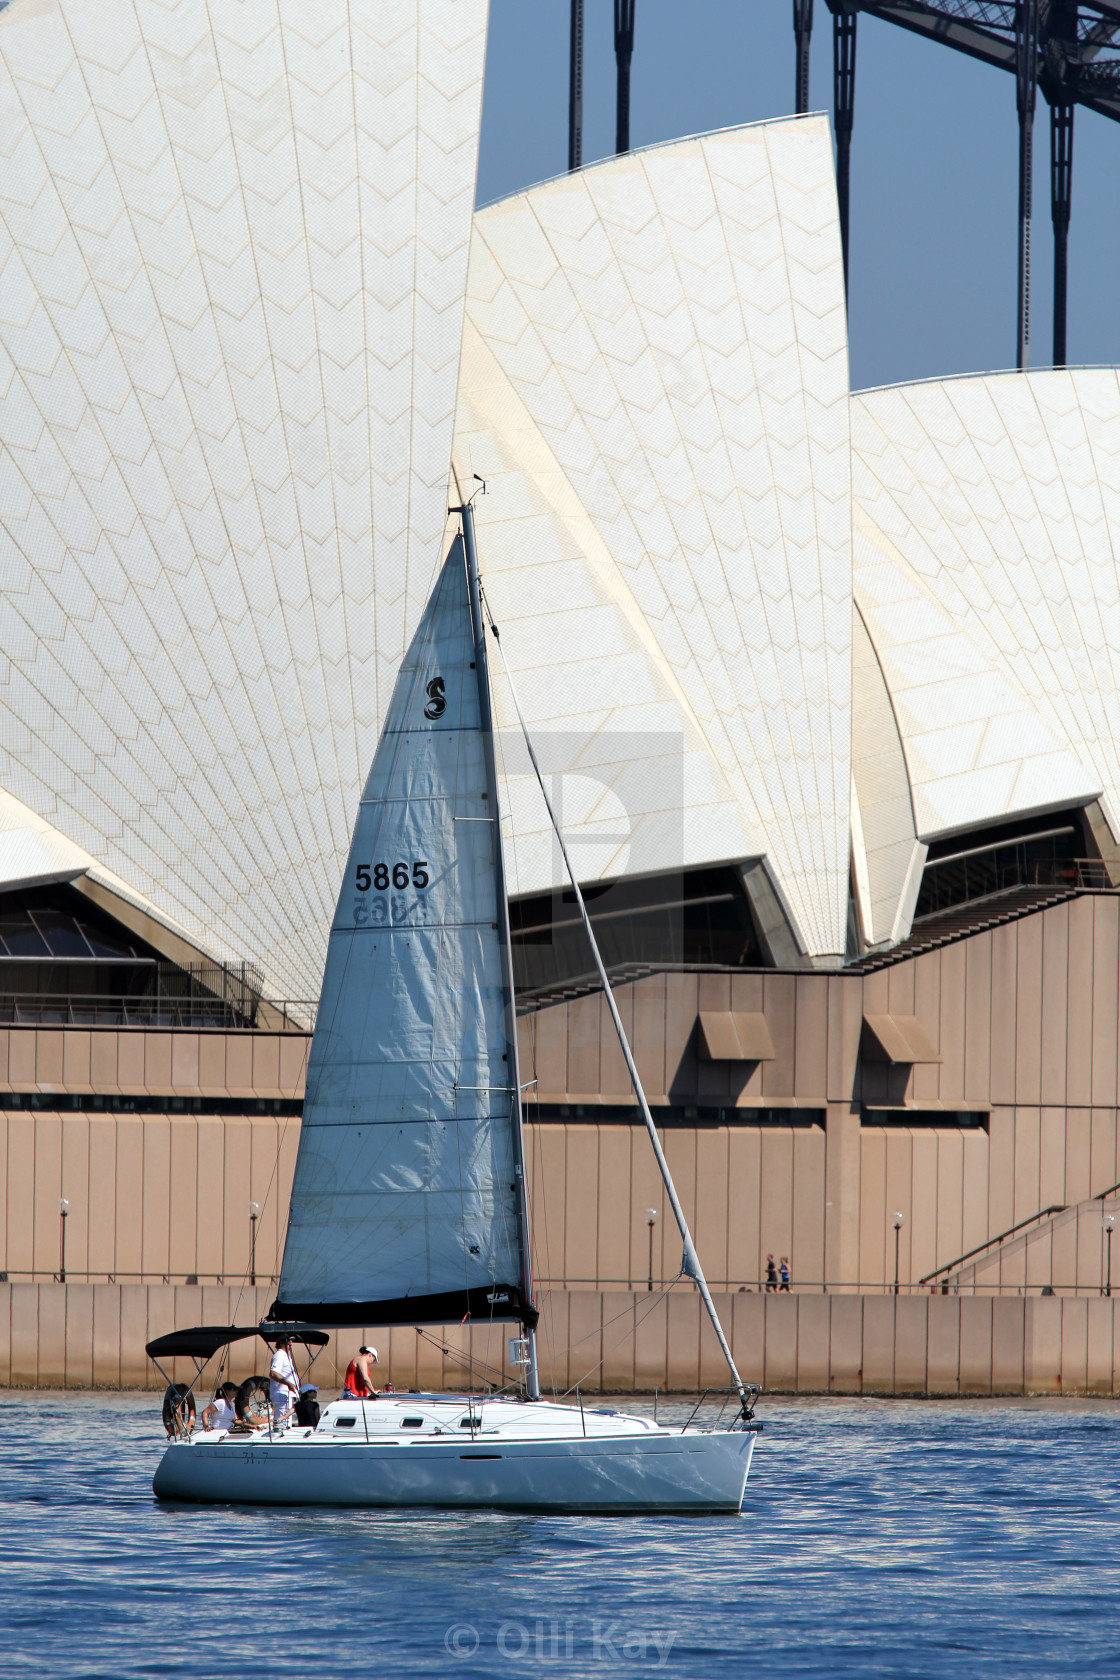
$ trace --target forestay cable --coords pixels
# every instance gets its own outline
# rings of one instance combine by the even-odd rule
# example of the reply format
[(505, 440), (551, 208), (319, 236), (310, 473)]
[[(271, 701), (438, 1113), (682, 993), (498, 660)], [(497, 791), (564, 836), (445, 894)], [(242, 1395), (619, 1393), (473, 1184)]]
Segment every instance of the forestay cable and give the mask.
[(499, 652), (511, 699), (550, 821), (555, 832), (592, 952), (593, 958), (624, 1057), (638, 1104), (683, 1242), (682, 1272), (693, 1280), (701, 1296), (742, 1403), (744, 1416), (749, 1414), (751, 1402), (747, 1389), (739, 1374), (708, 1287), (650, 1110), (564, 838), (550, 799), (502, 646), (498, 627), (483, 592), (482, 600)]

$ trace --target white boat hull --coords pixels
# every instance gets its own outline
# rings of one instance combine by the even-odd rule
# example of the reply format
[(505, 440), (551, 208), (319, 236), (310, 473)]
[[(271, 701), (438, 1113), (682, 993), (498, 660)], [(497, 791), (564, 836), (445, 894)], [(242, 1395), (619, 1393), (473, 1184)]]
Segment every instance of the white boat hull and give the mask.
[(343, 1440), (315, 1431), (291, 1431), (283, 1437), (212, 1436), (170, 1443), (154, 1477), (153, 1490), (162, 1499), (197, 1502), (378, 1507), (478, 1508), (577, 1513), (739, 1513), (755, 1439), (753, 1431), (617, 1434), (598, 1438)]

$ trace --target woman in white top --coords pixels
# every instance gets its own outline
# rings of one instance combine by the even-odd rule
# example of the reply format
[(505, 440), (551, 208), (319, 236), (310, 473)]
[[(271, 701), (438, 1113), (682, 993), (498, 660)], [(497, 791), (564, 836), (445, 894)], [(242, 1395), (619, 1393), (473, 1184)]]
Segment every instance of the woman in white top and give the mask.
[(227, 1382), (216, 1391), (213, 1401), (203, 1410), (201, 1421), (204, 1429), (215, 1430), (229, 1430), (236, 1420), (234, 1402), (238, 1388), (231, 1382)]

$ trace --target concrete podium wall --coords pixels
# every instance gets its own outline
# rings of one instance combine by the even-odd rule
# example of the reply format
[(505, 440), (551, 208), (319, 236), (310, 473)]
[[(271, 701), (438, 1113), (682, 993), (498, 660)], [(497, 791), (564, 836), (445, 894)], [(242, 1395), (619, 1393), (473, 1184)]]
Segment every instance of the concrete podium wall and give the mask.
[[(716, 1297), (742, 1376), (772, 1392), (925, 1395), (1120, 1395), (1120, 1350), (1116, 1299), (734, 1294)], [(150, 1285), (66, 1284), (0, 1284), (0, 1387), (162, 1388), (164, 1379), (144, 1354), (145, 1342), (179, 1325), (255, 1322), (268, 1308), (271, 1290)], [(689, 1392), (726, 1386), (726, 1369), (696, 1293), (682, 1288), (662, 1298), (634, 1292), (553, 1291), (545, 1301), (539, 1333), (543, 1386), (562, 1393), (579, 1384), (582, 1394)], [(461, 1389), (511, 1375), (506, 1348), (512, 1325), (468, 1327), (360, 1327), (333, 1332), (331, 1346), (315, 1363), (314, 1373), (328, 1395), (361, 1342), (379, 1348), (382, 1371), (398, 1388)], [(231, 1347), (229, 1375), (238, 1380), (263, 1368), (264, 1348), (254, 1339)], [(167, 1371), (178, 1380), (192, 1375), (191, 1362), (177, 1361)]]

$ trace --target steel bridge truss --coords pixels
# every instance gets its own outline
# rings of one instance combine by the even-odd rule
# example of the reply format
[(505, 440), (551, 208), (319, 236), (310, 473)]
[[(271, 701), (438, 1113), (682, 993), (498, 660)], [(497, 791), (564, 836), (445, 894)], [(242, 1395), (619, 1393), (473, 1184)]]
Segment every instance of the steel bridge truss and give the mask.
[[(835, 120), (838, 189), (845, 272), (848, 268), (850, 151), (854, 117), (856, 21), (862, 11), (1015, 75), (1019, 133), (1018, 283), (1016, 365), (1024, 369), (1030, 366), (1031, 302), (1032, 141), (1037, 92), (1041, 92), (1050, 109), (1051, 157), (1051, 214), (1054, 232), (1053, 363), (1058, 367), (1066, 364), (1068, 241), (1071, 207), (1074, 106), (1080, 104), (1112, 120), (1120, 122), (1120, 5), (1098, 0), (827, 0), (833, 23)], [(793, 0), (793, 22), (796, 45), (795, 108), (801, 114), (809, 109), (809, 55), (814, 0)]]

